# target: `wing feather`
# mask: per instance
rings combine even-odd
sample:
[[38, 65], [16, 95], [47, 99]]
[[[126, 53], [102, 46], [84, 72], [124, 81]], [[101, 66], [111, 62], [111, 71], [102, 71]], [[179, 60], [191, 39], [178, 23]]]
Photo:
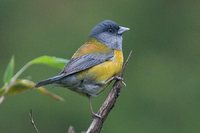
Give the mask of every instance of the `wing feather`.
[[62, 72], [66, 76], [82, 71], [92, 67], [96, 65], [100, 64], [104, 62], [112, 59], [114, 55], [114, 51], [112, 51], [108, 53], [98, 53], [88, 54], [80, 57], [74, 58], [72, 58], [68, 64], [67, 64], [65, 68]]

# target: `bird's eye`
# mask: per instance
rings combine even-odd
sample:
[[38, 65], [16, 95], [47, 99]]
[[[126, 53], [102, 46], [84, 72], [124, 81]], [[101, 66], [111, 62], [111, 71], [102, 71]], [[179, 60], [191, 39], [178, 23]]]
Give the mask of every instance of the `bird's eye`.
[[111, 27], [110, 29], [109, 27], [108, 32], [113, 33], [114, 31]]

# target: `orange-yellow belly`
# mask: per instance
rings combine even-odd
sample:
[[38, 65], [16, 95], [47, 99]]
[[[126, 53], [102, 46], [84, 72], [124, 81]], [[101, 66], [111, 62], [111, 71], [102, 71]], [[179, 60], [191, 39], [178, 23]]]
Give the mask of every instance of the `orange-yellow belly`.
[[87, 78], [96, 82], [97, 83], [103, 83], [103, 84], [109, 79], [114, 76], [118, 75], [122, 68], [123, 64], [123, 55], [122, 51], [116, 50], [114, 52], [114, 56], [113, 60], [104, 62], [105, 63], [102, 63], [93, 67], [78, 74], [78, 77], [81, 78]]

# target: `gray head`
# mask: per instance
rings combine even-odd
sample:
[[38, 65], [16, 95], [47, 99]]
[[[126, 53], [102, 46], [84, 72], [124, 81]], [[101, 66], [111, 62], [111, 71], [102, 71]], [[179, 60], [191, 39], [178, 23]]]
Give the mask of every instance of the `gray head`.
[[109, 20], [105, 20], [95, 26], [92, 30], [89, 37], [95, 38], [102, 43], [113, 49], [123, 50], [122, 49], [122, 34], [126, 31], [130, 29], [125, 27], [119, 26], [116, 22]]

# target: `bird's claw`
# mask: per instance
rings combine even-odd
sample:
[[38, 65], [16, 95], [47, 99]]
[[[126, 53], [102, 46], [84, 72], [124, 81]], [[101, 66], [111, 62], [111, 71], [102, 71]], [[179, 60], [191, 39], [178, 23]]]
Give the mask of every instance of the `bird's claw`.
[[92, 112], [92, 118], [97, 118], [102, 119], [102, 115], [101, 117], [99, 114]]
[[126, 87], [126, 83], [123, 81], [122, 80], [122, 84]]
[[119, 80], [123, 80], [124, 79], [120, 76], [115, 76], [115, 79]]
[[115, 79], [120, 80], [121, 80], [123, 85], [126, 87], [126, 83], [125, 83], [123, 78], [119, 76], [116, 76]]

